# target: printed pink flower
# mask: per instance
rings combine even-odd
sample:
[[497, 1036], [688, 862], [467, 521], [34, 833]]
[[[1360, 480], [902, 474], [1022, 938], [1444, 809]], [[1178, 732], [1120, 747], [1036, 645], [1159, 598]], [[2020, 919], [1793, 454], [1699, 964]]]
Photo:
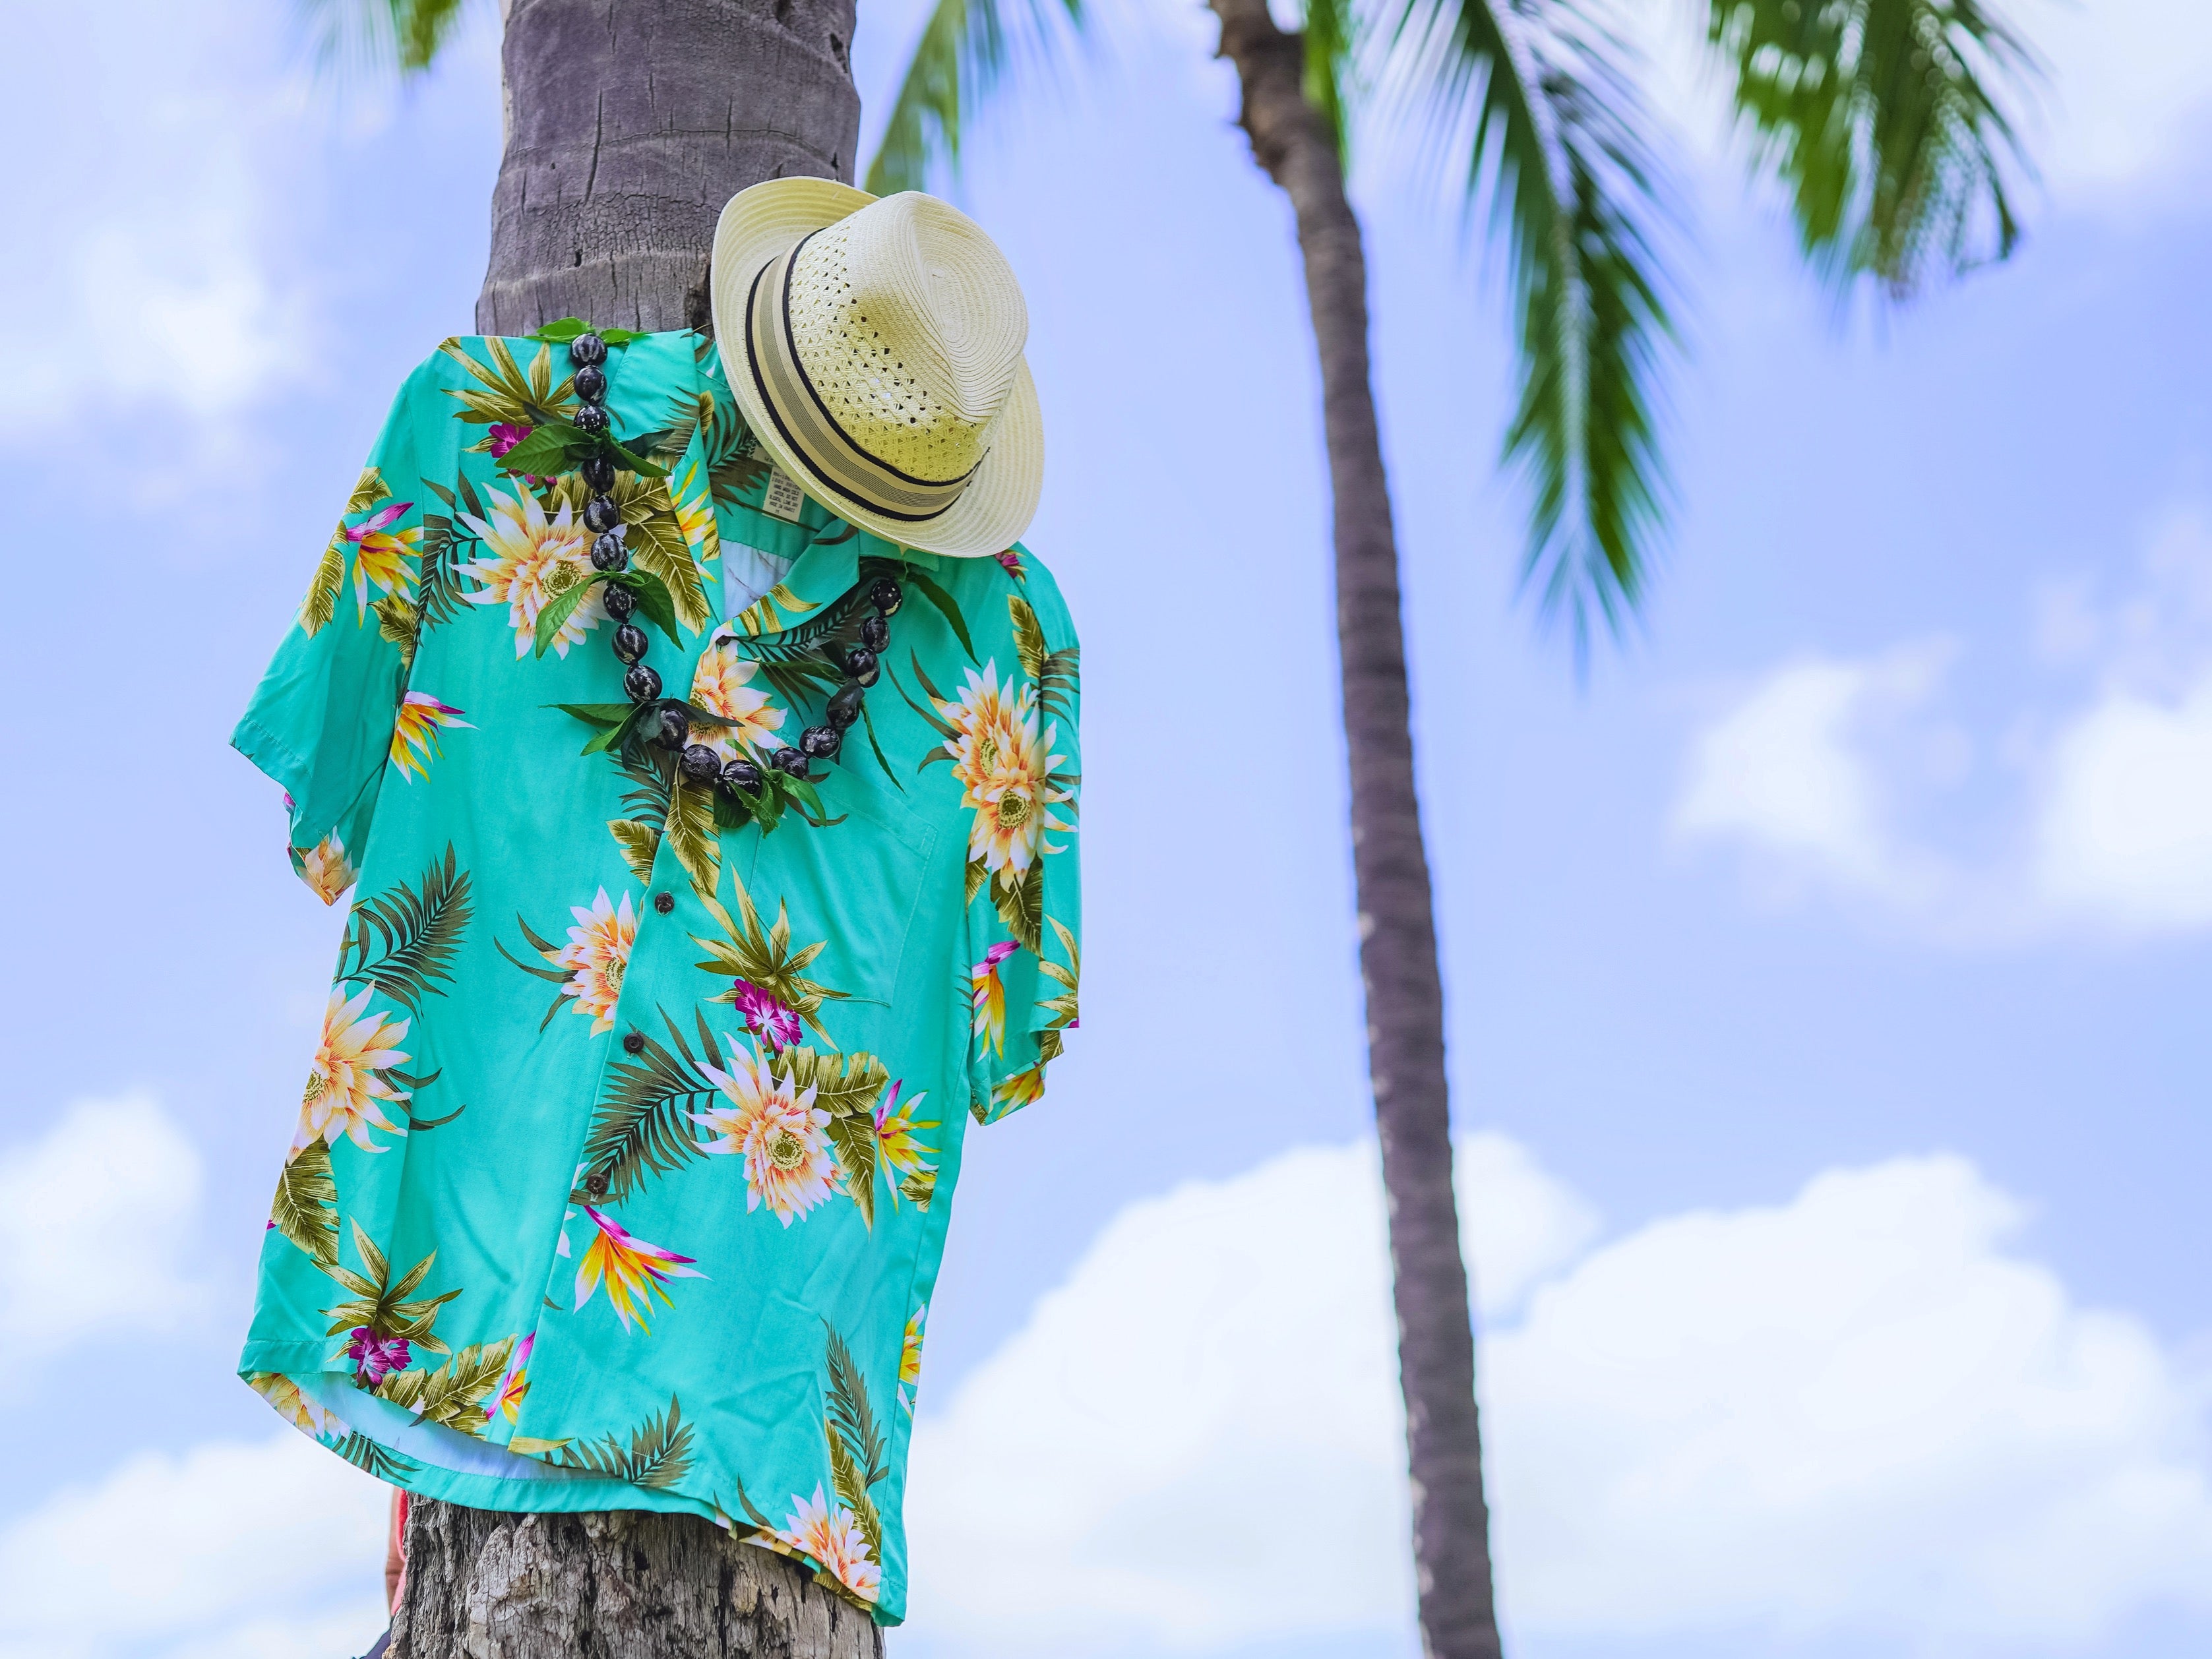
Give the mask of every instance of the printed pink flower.
[[489, 428], [489, 452], [495, 458], [503, 458], [531, 434], [533, 429], [530, 424], [495, 422]]
[[598, 1230], [587, 1249], [577, 1278], [574, 1307], [580, 1312], [604, 1278], [610, 1301], [626, 1330], [635, 1317], [639, 1328], [651, 1334], [644, 1316], [655, 1293], [666, 1307], [674, 1305], [664, 1286], [667, 1279], [705, 1276], [690, 1265], [696, 1260], [634, 1237], [610, 1217], [586, 1205], [585, 1212]]
[[1019, 552], [1016, 550], [1010, 548], [994, 556], [1002, 567], [1020, 580], [1026, 580], [1026, 574]]
[[356, 1327], [349, 1332], [350, 1340], [344, 1352], [356, 1363], [356, 1377], [361, 1385], [371, 1389], [377, 1387], [389, 1373], [406, 1370], [410, 1357], [410, 1346], [405, 1338], [380, 1339], [368, 1327]]
[[744, 1018], [745, 1030], [763, 1041], [773, 1051], [798, 1042], [802, 1031], [797, 1012], [772, 993], [743, 979], [734, 981], [734, 1005]]

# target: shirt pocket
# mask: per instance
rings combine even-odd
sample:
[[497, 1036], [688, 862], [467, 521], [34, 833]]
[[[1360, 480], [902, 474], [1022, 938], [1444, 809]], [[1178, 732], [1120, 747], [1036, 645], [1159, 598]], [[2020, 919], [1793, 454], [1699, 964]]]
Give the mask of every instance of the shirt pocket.
[[908, 935], [919, 910], [936, 840], [936, 830], [892, 799], [872, 797], [835, 802], [831, 811], [845, 814], [842, 821], [822, 829], [805, 824], [790, 814], [775, 834], [762, 837], [749, 888], [764, 923], [770, 924], [779, 903], [787, 910], [794, 950], [820, 940], [825, 948], [805, 970], [805, 975], [854, 1002], [888, 1005], [893, 998]]

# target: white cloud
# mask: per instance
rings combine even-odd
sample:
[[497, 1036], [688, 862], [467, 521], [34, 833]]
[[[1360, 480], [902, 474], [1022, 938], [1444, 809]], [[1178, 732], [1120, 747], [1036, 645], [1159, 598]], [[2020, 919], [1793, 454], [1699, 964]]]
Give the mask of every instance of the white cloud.
[[[1121, 1212], [1062, 1286], [1041, 1301], [1028, 1327], [962, 1384], [947, 1411], [917, 1425], [909, 1504], [916, 1632], [950, 1638], [951, 1650], [1023, 1653], [1044, 1623], [1066, 1634], [1067, 1655], [1130, 1644], [1198, 1650], [1239, 1639], [1361, 1629], [1393, 1618], [1410, 1594], [1382, 1211], [1371, 1149], [1293, 1151], [1234, 1181], [1192, 1184]], [[1510, 1141], [1484, 1134], [1458, 1149], [1483, 1304], [1509, 1309], [1589, 1238], [1590, 1212]], [[1330, 1570], [1313, 1571], [1314, 1534], [1328, 1532]]]
[[0, 306], [18, 323], [9, 343], [15, 392], [0, 415], [0, 428], [51, 433], [56, 422], [152, 409], [179, 416], [179, 445], [203, 453], [223, 446], [226, 420], [307, 368], [306, 312], [269, 266], [271, 226], [297, 150], [279, 136], [294, 118], [291, 89], [270, 80], [265, 19], [141, 3], [27, 13], [17, 21], [21, 60], [76, 68], [24, 82], [25, 120], [57, 138], [21, 169], [13, 213], [37, 238], [0, 270]]
[[2154, 527], [2131, 589], [2106, 600], [2087, 578], [2047, 582], [2037, 594], [2032, 647], [2045, 667], [2059, 674], [2087, 670], [2089, 684], [2056, 714], [2021, 713], [1998, 750], [2021, 780], [2002, 832], [1976, 858], [1941, 853], [1910, 829], [1911, 810], [1972, 769], [1975, 745], [1942, 711], [1948, 646], [1919, 642], [1868, 659], [1803, 658], [1782, 664], [1746, 689], [1692, 738], [1671, 823], [1679, 838], [1729, 842], [1741, 851], [1758, 890], [1788, 899], [1817, 888], [1942, 941], [1971, 944], [2013, 943], [2068, 928], [2127, 937], [2212, 927], [2212, 517], [2186, 508], [2170, 513]]
[[2112, 690], [2059, 734], [2051, 756], [2048, 790], [2039, 826], [2038, 883], [2051, 903], [2136, 932], [2181, 931], [2212, 925], [2212, 672], [2209, 672], [2179, 701], [2168, 703], [2123, 690]]
[[150, 1097], [131, 1095], [112, 1099], [78, 1101], [62, 1113], [40, 1139], [0, 1149], [0, 1188], [11, 1195], [0, 1212], [0, 1327], [9, 1331], [12, 1352], [36, 1356], [102, 1333], [167, 1329], [199, 1306], [202, 1291], [179, 1271], [201, 1192], [202, 1170], [197, 1150]]
[[64, 1491], [0, 1534], [0, 1659], [319, 1659], [364, 1650], [384, 1623], [380, 1590], [387, 1488], [289, 1429], [266, 1443], [204, 1444], [181, 1455], [141, 1455], [94, 1486]]
[[[1485, 1337], [1482, 1375], [1504, 1607], [1517, 1632], [1543, 1636], [1825, 1632], [1952, 1655], [2066, 1648], [2161, 1597], [2212, 1608], [2212, 1495], [2207, 1492], [2203, 1390], [2133, 1318], [2076, 1307], [2056, 1277], [2006, 1249], [2020, 1210], [1961, 1159], [1933, 1157], [1820, 1176], [1786, 1206], [1670, 1218], [1582, 1255], [1589, 1210], [1510, 1142], [1485, 1135], [1469, 1141], [1461, 1188], [1477, 1228], [1476, 1270], [1522, 1316]], [[1048, 1624], [1066, 1655], [1218, 1651], [1329, 1635], [1403, 1638], [1412, 1596], [1383, 1231], [1371, 1153], [1352, 1148], [1291, 1152], [1229, 1182], [1193, 1184], [1122, 1212], [1026, 1327], [917, 1425], [908, 1512], [916, 1584], [907, 1650], [1027, 1656]]]
[[1594, 1633], [1766, 1626], [1783, 1632], [1854, 1629], [1955, 1654], [2083, 1643], [2144, 1602], [2167, 1597], [2212, 1610], [2212, 1520], [2202, 1389], [2132, 1317], [2075, 1307], [2056, 1276], [2003, 1248], [2021, 1212], [1963, 1159], [1936, 1156], [1821, 1175], [1784, 1206], [1669, 1218], [1601, 1250], [1537, 1297], [1528, 1320], [1488, 1346], [1503, 1574], [1515, 1616], [1533, 1627]]
[[1886, 784], [1867, 756], [1868, 743], [1893, 732], [1899, 718], [1924, 703], [1954, 652], [1948, 642], [1938, 641], [1903, 646], [1879, 658], [1856, 660], [1811, 657], [1786, 664], [1767, 675], [1693, 741], [1685, 785], [1674, 811], [1674, 828], [1680, 836], [1733, 838], [1780, 860], [1769, 874], [1809, 873], [1849, 889], [1876, 892], [1902, 903], [1923, 899], [1937, 878], [1893, 836]]

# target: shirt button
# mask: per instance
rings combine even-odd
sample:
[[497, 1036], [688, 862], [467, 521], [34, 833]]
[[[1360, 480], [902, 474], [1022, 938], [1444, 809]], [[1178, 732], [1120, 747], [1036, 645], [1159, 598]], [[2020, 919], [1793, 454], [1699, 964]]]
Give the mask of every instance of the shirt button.
[[622, 1039], [622, 1046], [626, 1052], [634, 1054], [641, 1053], [646, 1042], [641, 1033], [634, 1030], [625, 1034]]
[[594, 1173], [585, 1182], [586, 1191], [594, 1197], [601, 1197], [607, 1192], [609, 1182], [605, 1174]]
[[655, 895], [653, 902], [655, 910], [660, 914], [666, 915], [672, 912], [676, 903], [672, 895], [665, 891]]

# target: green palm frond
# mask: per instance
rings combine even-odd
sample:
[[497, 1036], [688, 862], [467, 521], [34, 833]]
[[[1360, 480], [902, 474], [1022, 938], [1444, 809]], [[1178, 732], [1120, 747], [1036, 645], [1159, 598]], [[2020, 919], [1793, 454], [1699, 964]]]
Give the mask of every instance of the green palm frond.
[[316, 61], [326, 70], [346, 74], [397, 72], [409, 77], [427, 71], [452, 38], [469, 8], [469, 0], [295, 0], [299, 21], [312, 42]]
[[1029, 0], [1025, 20], [1001, 13], [1001, 0], [936, 0], [900, 85], [883, 137], [866, 174], [865, 189], [878, 196], [927, 188], [933, 163], [957, 171], [964, 126], [1001, 82], [1020, 46], [1048, 63], [1060, 44], [1062, 28], [1080, 30], [1087, 21], [1082, 0], [1060, 0], [1066, 21], [1055, 17], [1053, 0]]
[[307, 1253], [325, 1272], [336, 1266], [338, 1260], [337, 1194], [328, 1145], [318, 1137], [296, 1152], [283, 1165], [270, 1218], [280, 1234]]
[[666, 1045], [640, 1033], [643, 1043], [636, 1057], [618, 1059], [610, 1065], [582, 1156], [586, 1169], [606, 1182], [605, 1203], [619, 1202], [629, 1195], [651, 1175], [664, 1175], [704, 1154], [690, 1121], [693, 1109], [702, 1109], [717, 1094], [720, 1085], [700, 1069], [702, 1064], [726, 1072], [730, 1066], [701, 1010], [693, 1015], [701, 1054], [696, 1059], [681, 1030], [664, 1009], [659, 1011], [670, 1040]]
[[2008, 256], [2021, 234], [2007, 187], [2007, 173], [2030, 177], [2033, 169], [1996, 94], [2024, 93], [2039, 68], [2025, 41], [1982, 0], [1711, 0], [1707, 40], [1732, 76], [1735, 113], [1753, 134], [1754, 165], [1771, 171], [1789, 191], [1805, 255], [1835, 287], [1870, 273], [1896, 298], [1906, 297], [1931, 280]]
[[482, 1438], [485, 1425], [484, 1403], [504, 1377], [516, 1338], [511, 1335], [492, 1344], [467, 1346], [435, 1370], [413, 1368], [388, 1373], [373, 1390], [376, 1395], [409, 1409], [419, 1419]]
[[832, 1328], [827, 1333], [825, 1361], [829, 1376], [827, 1411], [832, 1428], [858, 1460], [862, 1487], [880, 1482], [888, 1472], [884, 1440], [868, 1400], [865, 1379], [849, 1347]]
[[1631, 49], [1565, 0], [1401, 0], [1393, 34], [1394, 82], [1442, 152], [1459, 161], [1469, 205], [1486, 200], [1505, 236], [1518, 340], [1520, 398], [1504, 440], [1504, 458], [1528, 475], [1534, 491], [1523, 575], [1547, 616], [1565, 614], [1583, 651], [1593, 611], [1616, 628], [1640, 598], [1651, 541], [1662, 522], [1665, 477], [1656, 431], [1662, 357], [1673, 337], [1654, 230], [1669, 215], [1630, 70]]
[[591, 1476], [616, 1480], [648, 1489], [672, 1487], [689, 1472], [694, 1457], [694, 1429], [681, 1421], [679, 1400], [672, 1395], [665, 1411], [649, 1416], [626, 1437], [612, 1432], [597, 1440], [552, 1448], [547, 1460], [556, 1466]]
[[432, 1297], [410, 1299], [434, 1265], [434, 1250], [420, 1260], [395, 1284], [390, 1282], [388, 1260], [357, 1223], [349, 1219], [354, 1243], [366, 1271], [358, 1273], [337, 1264], [325, 1269], [343, 1288], [353, 1292], [353, 1297], [322, 1311], [332, 1320], [326, 1334], [339, 1335], [362, 1326], [381, 1339], [402, 1338], [422, 1350], [443, 1354], [451, 1352], [433, 1333], [439, 1307], [463, 1293], [459, 1288]]
[[420, 893], [407, 884], [357, 903], [341, 947], [337, 981], [366, 983], [415, 1012], [426, 996], [444, 994], [439, 981], [452, 980], [451, 964], [473, 916], [469, 874], [458, 868], [453, 846], [449, 842], [441, 860], [433, 860], [420, 879]]
[[365, 1434], [352, 1431], [333, 1449], [342, 1457], [379, 1480], [395, 1485], [404, 1485], [406, 1479], [420, 1470], [421, 1465], [404, 1455], [391, 1451]]

